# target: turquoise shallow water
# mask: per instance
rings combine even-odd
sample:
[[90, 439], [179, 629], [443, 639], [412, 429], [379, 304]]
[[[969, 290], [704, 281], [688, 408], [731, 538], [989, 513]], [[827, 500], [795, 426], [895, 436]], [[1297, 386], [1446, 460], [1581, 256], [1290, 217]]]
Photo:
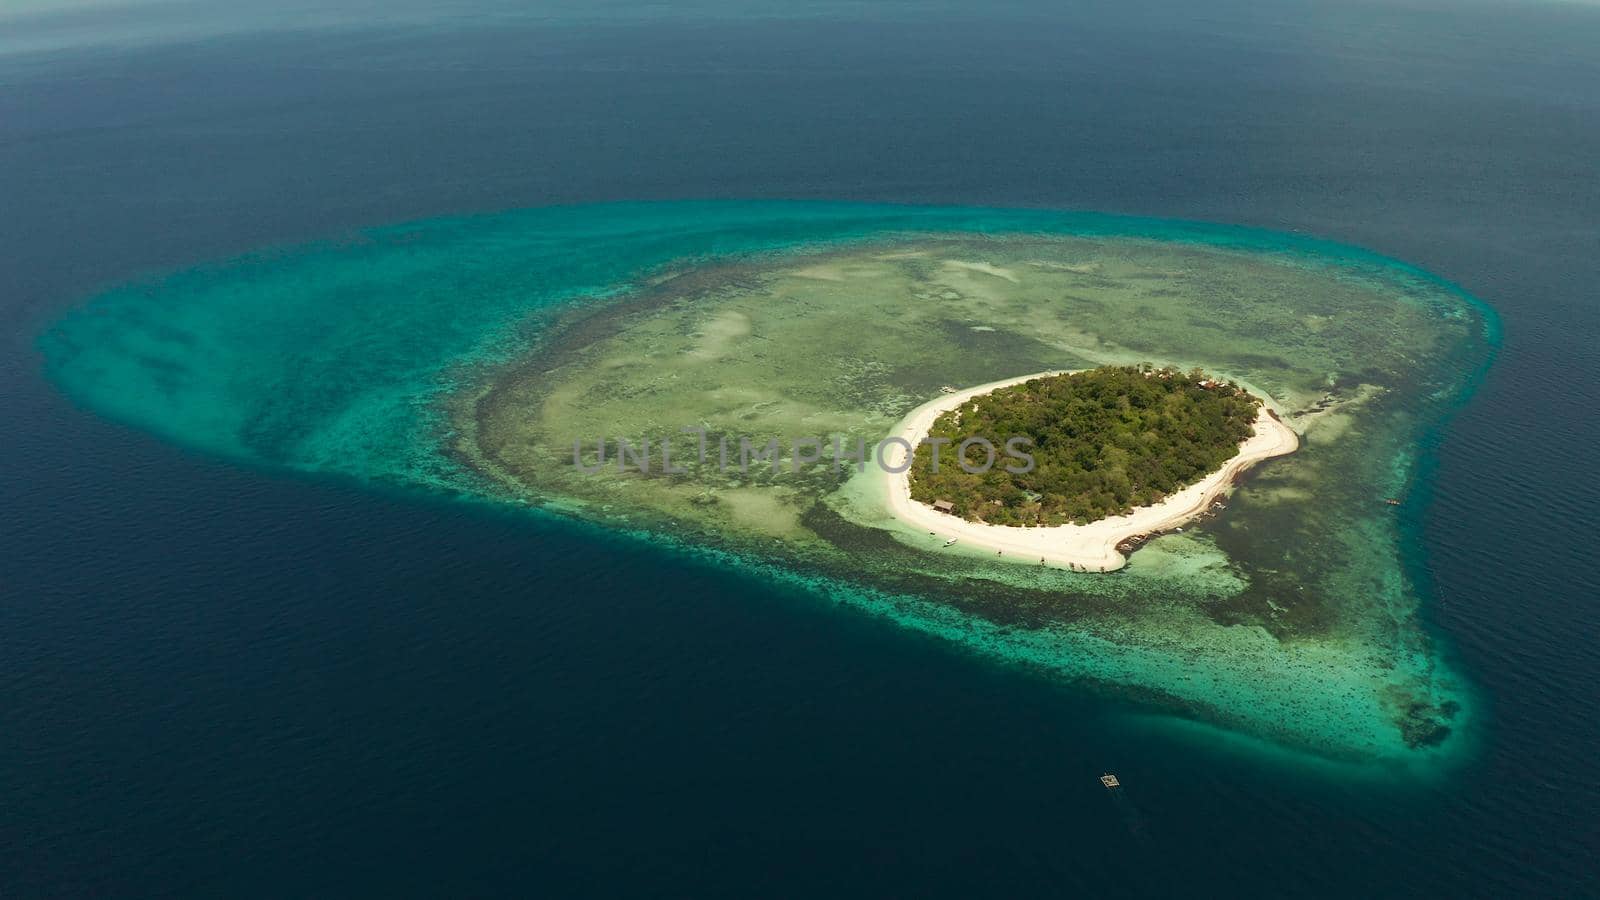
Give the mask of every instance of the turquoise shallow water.
[[[1055, 212], [820, 203], [710, 202], [569, 207], [413, 223], [366, 231], [348, 240], [273, 250], [112, 290], [73, 311], [40, 339], [51, 377], [74, 398], [103, 414], [188, 446], [251, 464], [356, 478], [365, 483], [492, 500], [502, 495], [454, 457], [443, 400], [484, 371], [539, 344], [541, 315], [574, 302], [596, 303], [663, 265], [674, 267], [922, 233], [1039, 234], [1139, 238], [1251, 253], [1396, 284], [1396, 302], [1460, 303], [1461, 313], [1483, 315], [1486, 347], [1499, 340], [1493, 317], [1459, 291], [1412, 267], [1351, 247], [1293, 235], [1185, 222]], [[683, 549], [715, 566], [738, 565], [1013, 665], [1120, 691], [1133, 691], [1133, 701], [1336, 757], [1427, 767], [1468, 753], [1476, 704], [1431, 641], [1353, 633], [1348, 647], [1338, 641], [1284, 643], [1250, 629], [1209, 629], [1166, 622], [1180, 638], [1149, 638], [1114, 616], [1091, 627], [1061, 623], [1024, 629], [887, 585], [862, 584], [847, 575], [686, 544]], [[1209, 544], [1176, 544], [1175, 554], [1149, 551], [1123, 582], [1077, 583], [1066, 588], [1144, 605], [1162, 595], [1203, 594], [1219, 575]], [[1439, 747], [1408, 747], [1390, 720], [1394, 703], [1449, 704], [1453, 738]], [[1461, 347], [1456, 357], [1474, 368], [1437, 378], [1434, 393], [1407, 414], [1435, 420], [1466, 396], [1487, 356]], [[1415, 448], [1403, 445], [1408, 419], [1386, 446], [1395, 467], [1374, 477], [1390, 493], [1403, 487]], [[1394, 627], [1408, 634], [1412, 600], [1397, 580], [1378, 590], [1392, 595]], [[1414, 700], [1384, 699], [1399, 687], [1373, 681], [1376, 669], [1402, 674]], [[951, 596], [972, 603], [980, 582], [957, 581]], [[1250, 553], [1250, 538], [1234, 538], [1233, 552]], [[1362, 538], [1381, 547], [1386, 531]]]

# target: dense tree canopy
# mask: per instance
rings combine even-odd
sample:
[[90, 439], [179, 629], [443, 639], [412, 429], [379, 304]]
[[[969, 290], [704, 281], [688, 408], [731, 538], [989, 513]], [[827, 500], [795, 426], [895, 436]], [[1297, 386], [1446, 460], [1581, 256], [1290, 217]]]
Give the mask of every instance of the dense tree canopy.
[[[1005, 525], [1082, 524], [1156, 502], [1221, 467], [1251, 434], [1260, 401], [1230, 382], [1216, 382], [1198, 370], [1155, 369], [1147, 365], [1103, 368], [1037, 379], [993, 391], [937, 418], [928, 437], [945, 439], [934, 467], [934, 446], [925, 444], [916, 450], [910, 474], [912, 498], [925, 503], [951, 502], [955, 514], [967, 519]], [[970, 437], [984, 437], [1000, 450], [993, 465], [981, 475], [965, 471], [959, 464], [957, 446]], [[1016, 445], [1033, 456], [1033, 471], [1018, 473], [1024, 464], [1005, 455], [1006, 441], [1016, 436], [1030, 438], [1033, 446]], [[975, 444], [965, 452], [969, 467], [985, 465], [988, 451]]]

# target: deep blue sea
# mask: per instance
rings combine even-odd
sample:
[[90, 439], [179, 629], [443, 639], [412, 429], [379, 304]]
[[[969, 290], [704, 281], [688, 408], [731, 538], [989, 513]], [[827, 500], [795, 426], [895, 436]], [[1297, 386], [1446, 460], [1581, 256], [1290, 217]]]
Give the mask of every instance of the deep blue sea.
[[[1600, 319], [1600, 6], [1537, 2], [1273, 2], [565, 4], [531, 8], [498, 0], [45, 6], [0, 7], [0, 852], [0, 896], [1062, 896], [1600, 896], [1600, 577], [1595, 574]], [[1212, 734], [1159, 725], [1111, 697], [1085, 694], [765, 581], [599, 532], [461, 504], [228, 465], [79, 410], [45, 379], [37, 334], [96, 290], [268, 246], [343, 238], [363, 228], [428, 217], [600, 201], [722, 198], [843, 200], [1093, 210], [1297, 231], [1373, 249], [1454, 281], [1499, 312], [1504, 344], [1474, 398], [1430, 439], [1416, 498], [1400, 514], [1421, 545], [1430, 623], [1484, 700], [1481, 746], [1458, 772], [1409, 785], [1322, 775]], [[1094, 777], [1109, 769], [1127, 785], [1113, 796]]]

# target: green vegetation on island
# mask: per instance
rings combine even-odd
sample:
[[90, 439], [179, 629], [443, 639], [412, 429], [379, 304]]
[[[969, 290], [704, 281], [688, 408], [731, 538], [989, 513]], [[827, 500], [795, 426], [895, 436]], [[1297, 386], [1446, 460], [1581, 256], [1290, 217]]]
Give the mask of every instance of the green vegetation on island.
[[[911, 496], [924, 503], [949, 502], [953, 513], [969, 520], [1009, 526], [1083, 524], [1152, 504], [1221, 467], [1251, 434], [1260, 401], [1231, 382], [1216, 381], [1201, 371], [1145, 366], [1112, 366], [1036, 379], [992, 391], [940, 416], [930, 429], [929, 440], [916, 450], [910, 474]], [[982, 444], [967, 445], [964, 467], [958, 454], [963, 441], [980, 437], [998, 449], [1019, 436], [1031, 441], [1032, 468], [1010, 458], [986, 467], [988, 451]]]

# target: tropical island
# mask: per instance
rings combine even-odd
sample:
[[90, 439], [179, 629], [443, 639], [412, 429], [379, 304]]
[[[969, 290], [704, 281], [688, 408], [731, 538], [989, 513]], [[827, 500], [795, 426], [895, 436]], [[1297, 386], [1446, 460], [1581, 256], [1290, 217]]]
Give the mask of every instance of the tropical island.
[[[1238, 453], [1240, 443], [1250, 437], [1261, 402], [1236, 384], [1211, 378], [1198, 368], [1188, 372], [1146, 365], [1112, 366], [1033, 379], [993, 391], [938, 416], [915, 453], [909, 475], [912, 499], [937, 505], [966, 520], [1008, 526], [1082, 525], [1156, 503], [1213, 471]], [[994, 446], [1026, 447], [1030, 464], [987, 465]]]
[[[1291, 453], [1299, 447], [1299, 437], [1260, 399], [1231, 382], [1216, 380], [1197, 369], [1187, 372], [1141, 364], [1074, 372], [1044, 372], [948, 393], [911, 411], [892, 433], [898, 445], [881, 477], [883, 503], [893, 520], [964, 551], [976, 550], [1009, 562], [1059, 566], [1082, 572], [1110, 572], [1124, 567], [1129, 552], [1144, 541], [1211, 511], [1244, 470], [1263, 460]], [[1013, 451], [1018, 435], [1032, 442], [1031, 466], [1013, 461], [987, 467], [988, 452], [964, 443], [977, 436]], [[934, 472], [933, 447], [951, 445], [956, 451]], [[963, 497], [963, 508], [939, 493], [946, 487]], [[912, 460], [902, 448], [917, 448]], [[1057, 525], [1050, 517], [1070, 517]]]
[[[1486, 356], [1487, 322], [1470, 299], [1412, 267], [1293, 235], [1068, 213], [815, 204], [610, 204], [418, 223], [373, 231], [360, 245], [324, 244], [189, 271], [107, 292], [65, 318], [40, 339], [50, 378], [89, 409], [195, 448], [244, 462], [432, 491], [587, 529], [597, 525], [705, 565], [725, 567], [1152, 710], [1337, 759], [1386, 762], [1456, 757], [1473, 722], [1474, 694], [1430, 641], [1402, 555], [1409, 542], [1385, 498], [1404, 496], [1425, 430], [1451, 411]], [[1011, 486], [1041, 495], [967, 519], [911, 498], [909, 478], [872, 463], [723, 470], [719, 441], [820, 438], [829, 450], [906, 440], [906, 453], [953, 408], [1005, 409], [1009, 386], [1069, 371], [1098, 373], [1061, 381], [1063, 421], [1106, 422], [1113, 439], [1056, 454], [1048, 422], [1026, 423], [1037, 459], [1072, 461]], [[574, 442], [593, 448], [600, 438], [673, 443], [673, 469], [576, 465]], [[1114, 384], [1146, 359], [1178, 367], [1173, 386], [1150, 384], [1097, 410], [1077, 385]], [[1194, 366], [1233, 379], [1261, 403], [1180, 389]], [[1135, 400], [1176, 404], [1195, 433], [1140, 421]], [[1296, 449], [1304, 448], [1241, 484], [1234, 477], [1251, 463]], [[1147, 536], [1130, 566], [1119, 543]], [[1155, 450], [1127, 443], [1155, 427]], [[1227, 512], [1198, 521], [1230, 490]]]

